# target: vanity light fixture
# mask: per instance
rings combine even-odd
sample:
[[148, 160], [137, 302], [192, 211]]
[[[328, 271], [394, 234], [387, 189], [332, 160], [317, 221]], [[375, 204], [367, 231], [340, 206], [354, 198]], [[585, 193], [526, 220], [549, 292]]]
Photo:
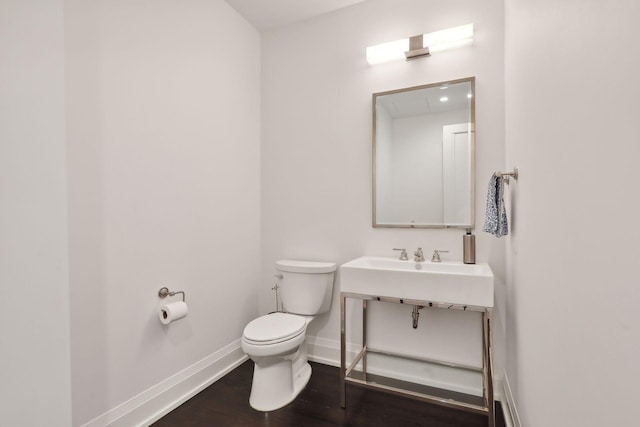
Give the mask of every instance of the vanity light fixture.
[[440, 101], [442, 102], [446, 102], [450, 99], [446, 96], [442, 96], [441, 98], [440, 96]]
[[429, 56], [433, 53], [454, 48], [465, 46], [473, 43], [473, 23], [464, 25], [430, 33], [419, 35], [374, 46], [368, 47], [366, 51], [367, 61], [371, 65], [403, 59], [408, 60], [415, 59], [420, 57]]

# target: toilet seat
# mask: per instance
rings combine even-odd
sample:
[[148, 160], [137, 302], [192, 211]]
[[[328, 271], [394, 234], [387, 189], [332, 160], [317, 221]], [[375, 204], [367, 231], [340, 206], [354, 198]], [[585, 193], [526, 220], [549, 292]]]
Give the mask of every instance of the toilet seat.
[[243, 333], [243, 340], [253, 345], [270, 345], [290, 340], [304, 333], [307, 322], [305, 318], [300, 316], [286, 313], [277, 312], [256, 318], [246, 326]]

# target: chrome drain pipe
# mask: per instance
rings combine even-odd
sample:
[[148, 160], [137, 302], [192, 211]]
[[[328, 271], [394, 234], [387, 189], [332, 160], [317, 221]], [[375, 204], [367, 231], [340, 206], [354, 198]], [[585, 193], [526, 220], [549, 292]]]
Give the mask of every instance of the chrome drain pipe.
[[418, 326], [419, 312], [420, 309], [424, 308], [424, 306], [414, 305], [413, 308], [412, 314], [412, 318], [413, 322], [412, 323], [413, 329], [417, 329]]

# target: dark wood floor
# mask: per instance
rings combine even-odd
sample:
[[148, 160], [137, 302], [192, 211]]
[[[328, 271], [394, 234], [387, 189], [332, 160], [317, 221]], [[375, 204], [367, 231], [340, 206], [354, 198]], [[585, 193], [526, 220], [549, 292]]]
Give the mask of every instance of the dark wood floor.
[[[224, 377], [155, 423], [154, 427], [221, 426], [245, 427], [258, 426], [281, 427], [297, 426], [304, 427], [354, 426], [373, 427], [419, 426], [432, 427], [487, 427], [487, 416], [446, 408], [403, 397], [398, 397], [385, 393], [349, 385], [347, 391], [347, 410], [340, 408], [339, 387], [339, 369], [321, 364], [311, 363], [313, 371], [310, 382], [294, 402], [281, 409], [267, 413], [253, 410], [248, 403], [252, 378], [253, 362], [247, 361]], [[497, 404], [496, 427], [505, 427], [499, 402]]]

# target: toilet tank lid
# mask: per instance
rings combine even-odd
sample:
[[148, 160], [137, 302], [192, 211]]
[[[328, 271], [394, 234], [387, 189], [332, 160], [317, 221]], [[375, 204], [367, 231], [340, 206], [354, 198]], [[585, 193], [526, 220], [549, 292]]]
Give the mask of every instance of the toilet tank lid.
[[277, 270], [286, 272], [303, 273], [327, 273], [334, 272], [337, 267], [336, 263], [312, 261], [290, 260], [280, 260], [276, 262]]

